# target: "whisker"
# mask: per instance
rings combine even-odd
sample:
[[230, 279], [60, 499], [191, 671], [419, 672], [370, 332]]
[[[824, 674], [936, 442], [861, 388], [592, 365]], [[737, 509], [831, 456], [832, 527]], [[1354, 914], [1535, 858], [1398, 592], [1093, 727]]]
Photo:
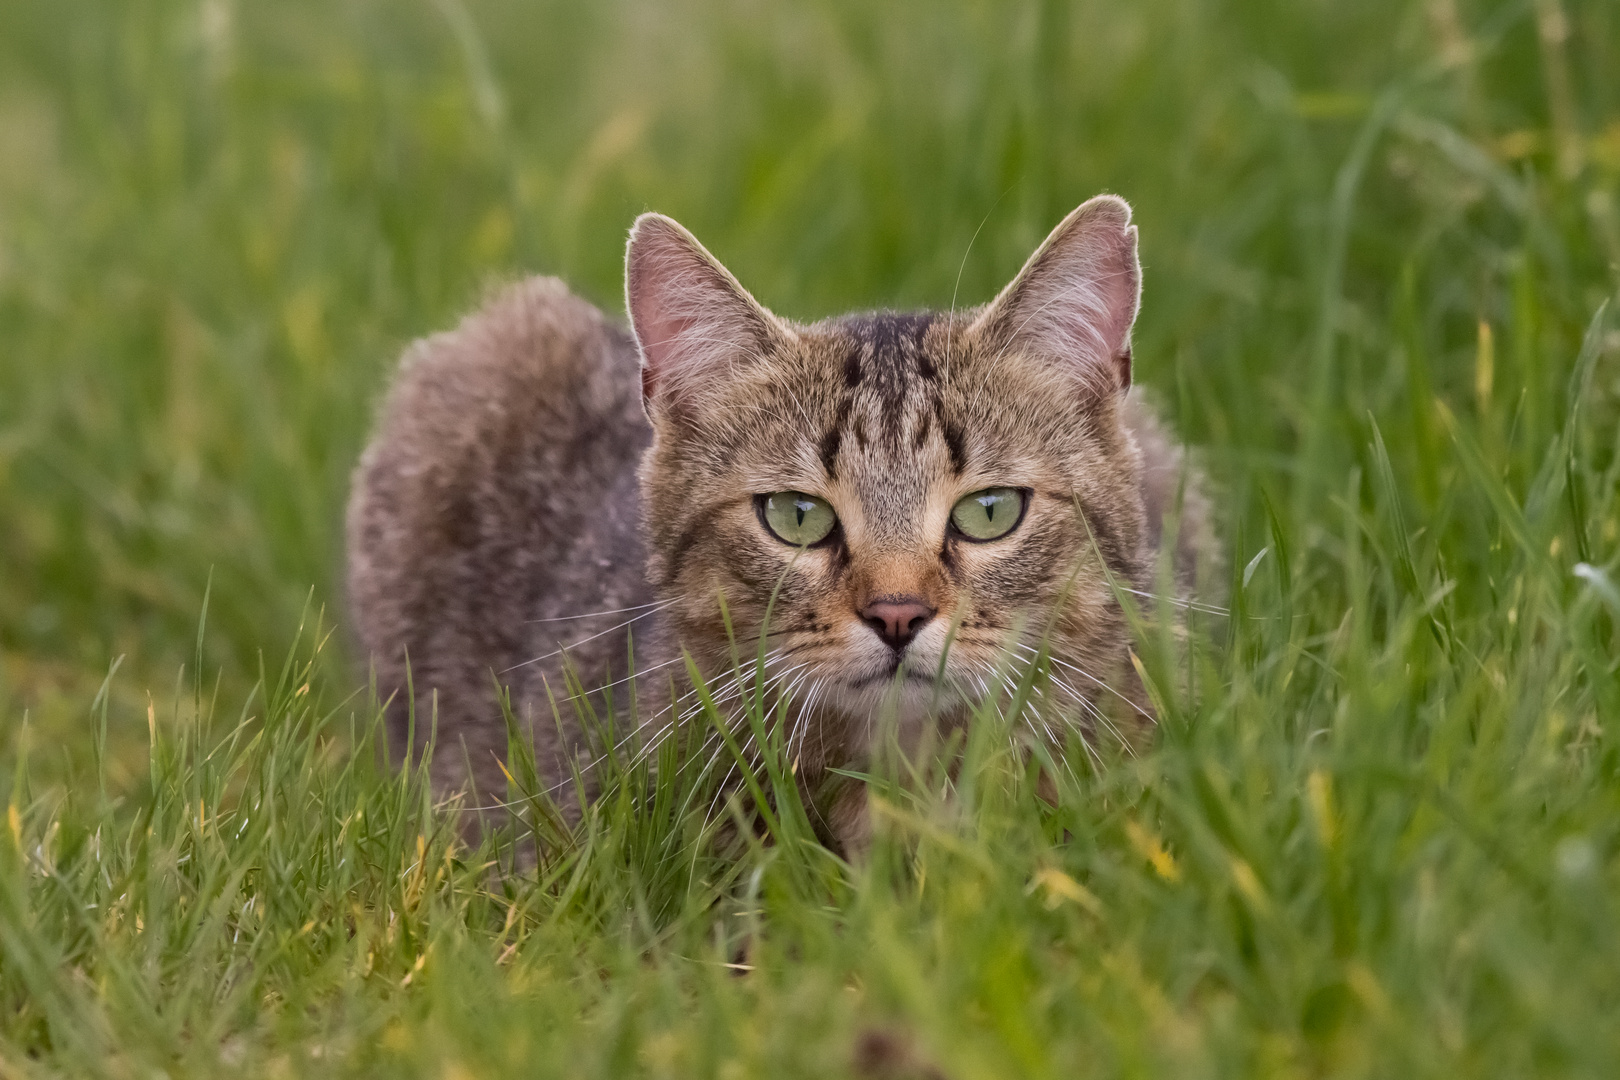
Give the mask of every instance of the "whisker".
[[[1035, 721], [1045, 733], [1051, 747], [1055, 750], [1062, 750], [1064, 743], [1052, 726], [1041, 705], [1047, 703], [1056, 704], [1043, 692], [1040, 700], [1030, 702]], [[1073, 733], [1086, 753], [1101, 768], [1103, 764], [1100, 754], [1092, 742], [1085, 727], [1066, 718], [1062, 712], [1057, 712], [1057, 719], [1064, 729]], [[1082, 709], [1094, 714], [1104, 725], [1112, 728], [1107, 719], [1095, 706], [1062, 682], [1049, 677], [1049, 682], [1069, 692]], [[1065, 761], [1064, 766], [1073, 775]]]
[[[1047, 682], [1067, 693], [1084, 712], [1092, 717], [1130, 750], [1129, 742], [1101, 709], [1063, 680], [1055, 678], [1048, 671]], [[1055, 748], [1060, 748], [1062, 744], [1041, 706], [1048, 699], [1043, 690], [1040, 698], [1030, 698], [1024, 705], [1033, 726], [1039, 725]], [[1101, 755], [1091, 742], [1084, 727], [1065, 722], [1064, 727], [1074, 732], [1087, 754], [1101, 767]], [[1020, 641], [1011, 643], [1029, 656], [1028, 663], [1032, 664], [1041, 657], [1039, 651]], [[986, 661], [976, 661], [977, 666], [993, 670], [993, 676], [1004, 690], [1009, 684], [1008, 677], [990, 668]], [[1020, 662], [1010, 657], [1016, 665]]]
[[801, 707], [800, 720], [800, 739], [799, 748], [801, 752], [808, 739], [815, 709], [824, 692], [829, 684], [827, 680], [818, 678], [813, 683], [804, 703]]
[[1120, 585], [1121, 591], [1186, 609], [1221, 616], [1230, 616], [1230, 611], [1226, 608], [1197, 601], [1165, 596], [1147, 591], [1141, 590]]
[[[672, 720], [653, 731], [652, 742], [644, 744], [627, 763], [628, 768], [642, 763], [668, 735], [701, 712], [703, 706], [696, 686], [677, 696], [669, 705], [650, 715], [638, 729], [638, 733], [643, 731], [655, 720], [673, 710], [680, 710]], [[741, 673], [730, 673], [713, 687], [709, 688], [710, 700], [716, 704], [729, 700], [745, 690], [746, 680], [753, 674], [751, 668]], [[781, 657], [767, 654], [766, 667], [780, 661]], [[607, 758], [604, 754], [586, 767], [593, 767]]]
[[1091, 716], [1123, 747], [1130, 756], [1136, 756], [1136, 751], [1130, 741], [1105, 712], [1083, 694], [1063, 680], [1053, 678], [1052, 683], [1067, 694]]
[[[631, 735], [645, 739], [625, 762], [624, 768], [633, 769], [645, 762], [690, 720], [702, 711], [703, 705], [696, 686], [674, 697], [670, 703], [649, 716]], [[475, 812], [523, 808], [536, 796], [552, 796], [574, 784], [574, 777], [570, 776], [518, 799], [497, 801], [463, 809]], [[740, 673], [730, 673], [710, 690], [710, 701], [718, 705], [723, 701], [729, 701], [748, 689], [748, 680], [754, 675], [755, 665], [750, 665]], [[581, 774], [592, 772], [610, 759], [621, 748], [616, 746], [599, 754], [581, 768]], [[766, 688], [800, 670], [800, 666], [793, 666], [772, 675], [765, 683]], [[647, 730], [657, 718], [677, 709], [677, 715], [668, 722], [653, 728], [650, 735]], [[705, 753], [718, 737], [718, 732], [711, 734], [699, 748], [698, 755]], [[773, 651], [765, 659], [766, 668], [786, 658]], [[641, 675], [684, 659], [680, 657], [635, 674]], [[731, 715], [726, 722], [734, 722], [737, 716]], [[610, 686], [637, 676], [629, 676]]]
[[661, 669], [683, 661], [685, 656], [679, 656], [649, 667], [638, 670], [615, 681], [596, 688], [588, 692], [593, 693], [613, 688]]
[[572, 642], [554, 651], [514, 665], [503, 670], [498, 674], [505, 674], [514, 670], [563, 654], [569, 650], [623, 628], [677, 602], [680, 598], [673, 598], [662, 602], [657, 606], [607, 629]]
[[[792, 679], [792, 685], [776, 694], [778, 699], [789, 699], [793, 690], [805, 677], [806, 665], [796, 665], [779, 672], [761, 688], [761, 698], [766, 693], [777, 689], [785, 680]], [[742, 745], [739, 756], [746, 758], [749, 750], [757, 741], [757, 733], [752, 730]]]
[[[1152, 714], [1143, 709], [1106, 682], [1073, 664], [1060, 659], [1047, 652], [1046, 656], [1050, 661], [1078, 674], [1104, 689], [1127, 704], [1145, 718], [1151, 721], [1155, 720]], [[1033, 655], [1039, 655], [1039, 651], [1024, 643], [1014, 642], [1015, 647]]]
[[526, 623], [532, 624], [568, 621], [642, 610], [646, 608], [656, 607], [667, 602], [663, 601], [654, 601], [649, 603], [574, 615], [525, 620]]
[[982, 220], [970, 240], [962, 260], [953, 290], [950, 311], [950, 318], [947, 324], [952, 331], [948, 337], [945, 353], [945, 369], [941, 376], [948, 381], [949, 376], [949, 364], [954, 359], [953, 354], [955, 323], [955, 307], [963, 271], [977, 237], [992, 214], [1009, 192], [1013, 191], [1014, 184], [1004, 190]]
[[807, 732], [811, 705], [820, 687], [820, 683], [811, 676], [811, 684], [804, 697], [800, 702], [798, 713], [789, 730], [788, 738], [785, 744], [785, 751], [790, 761], [795, 760], [795, 748]]
[[1113, 736], [1123, 742], [1125, 741], [1123, 734], [1103, 710], [1085, 694], [1064, 680], [1049, 673], [1048, 678], [1051, 685], [1063, 691], [1089, 716], [1096, 721]]
[[[1123, 733], [1106, 712], [1087, 696], [1048, 669], [1047, 678], [1050, 684], [1065, 692], [1074, 702], [1134, 755], [1134, 749]], [[1076, 666], [1046, 653], [1046, 659], [1052, 663], [1086, 677], [1100, 687], [1113, 693], [1123, 701], [1142, 712], [1140, 708], [1113, 688]], [[1029, 656], [1031, 664], [1040, 658], [1041, 653], [1025, 643], [1015, 642], [1015, 646]], [[1151, 720], [1151, 715], [1143, 712], [1144, 716]]]

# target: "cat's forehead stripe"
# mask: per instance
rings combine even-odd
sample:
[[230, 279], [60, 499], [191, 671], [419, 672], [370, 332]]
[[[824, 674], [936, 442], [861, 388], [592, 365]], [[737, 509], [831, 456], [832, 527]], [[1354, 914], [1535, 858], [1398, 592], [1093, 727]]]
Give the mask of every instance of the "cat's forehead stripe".
[[959, 476], [967, 470], [965, 439], [959, 426], [952, 422], [942, 420], [941, 427], [942, 434], [950, 455], [953, 470]]
[[[845, 383], [852, 390], [860, 386], [876, 394], [889, 416], [898, 418], [907, 400], [913, 375], [932, 380], [936, 374], [936, 366], [924, 355], [923, 339], [934, 318], [931, 312], [898, 314], [886, 313], [848, 317], [840, 324], [853, 341], [854, 347], [845, 364]], [[859, 378], [851, 378], [857, 365]]]
[[833, 422], [820, 441], [819, 450], [821, 460], [824, 468], [830, 478], [836, 478], [836, 461], [842, 442], [844, 428], [847, 423], [852, 404], [852, 396], [847, 391], [840, 399]]
[[932, 312], [923, 311], [904, 313], [883, 312], [848, 316], [839, 322], [856, 339], [880, 352], [891, 353], [901, 350], [908, 345], [913, 349], [919, 349], [924, 335], [936, 317]]
[[921, 449], [936, 426], [948, 446], [953, 467], [960, 473], [966, 464], [961, 432], [945, 417], [940, 388], [941, 366], [923, 344], [937, 317], [932, 312], [857, 314], [837, 320], [833, 326], [845, 349], [832, 422], [818, 442], [819, 457], [829, 478], [837, 478], [837, 456], [850, 437], [864, 450], [867, 442], [864, 426], [868, 418], [877, 425], [878, 439], [892, 450], [899, 453], [909, 429], [914, 452]]

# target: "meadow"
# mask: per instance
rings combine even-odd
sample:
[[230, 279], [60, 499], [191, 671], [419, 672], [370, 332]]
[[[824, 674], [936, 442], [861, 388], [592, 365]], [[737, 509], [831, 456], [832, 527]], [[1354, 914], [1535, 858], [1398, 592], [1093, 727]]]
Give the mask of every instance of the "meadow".
[[[1139, 3], [689, 0], [11, 0], [0, 6], [0, 800], [0, 1076], [67, 1076], [1609, 1077], [1620, 1073], [1620, 242], [1620, 8], [1610, 0], [1145, 0]], [[985, 301], [1065, 211], [1101, 190], [1134, 203], [1146, 279], [1134, 366], [1216, 481], [1228, 580], [1223, 613], [1195, 612], [1190, 651], [1146, 627], [1137, 649], [1163, 718], [1153, 748], [1063, 770], [1051, 803], [990, 707], [952, 775], [872, 779], [879, 831], [871, 858], [850, 866], [816, 845], [774, 759], [737, 798], [776, 807], [759, 841], [717, 841], [709, 780], [678, 769], [630, 775], [570, 828], [534, 806], [548, 854], [533, 868], [511, 835], [471, 847], [410, 766], [383, 767], [372, 692], [343, 632], [340, 523], [349, 474], [399, 351], [520, 274], [553, 273], [617, 314], [626, 227], [645, 208], [680, 218], [769, 306], [792, 317]]]

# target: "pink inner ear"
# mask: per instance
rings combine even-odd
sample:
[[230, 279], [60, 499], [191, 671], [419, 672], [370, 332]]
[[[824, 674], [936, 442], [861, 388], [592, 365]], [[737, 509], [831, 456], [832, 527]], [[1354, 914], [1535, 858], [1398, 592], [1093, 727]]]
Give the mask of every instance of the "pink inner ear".
[[632, 325], [643, 354], [642, 385], [644, 400], [668, 399], [702, 393], [709, 380], [726, 371], [739, 357], [759, 352], [765, 317], [755, 304], [699, 244], [669, 219], [649, 215], [639, 220], [633, 230], [627, 260], [627, 299]]
[[651, 398], [661, 383], [679, 379], [683, 339], [690, 329], [691, 320], [673, 317], [667, 313], [656, 288], [642, 293], [638, 303], [636, 290], [632, 284], [632, 322], [643, 353], [642, 378], [643, 396]]
[[[657, 220], [639, 224], [632, 238], [627, 267], [627, 293], [632, 325], [643, 354], [642, 383], [644, 397], [650, 398], [678, 363], [682, 335], [687, 329], [686, 320], [670, 317], [668, 294], [687, 285], [683, 271], [679, 239]], [[688, 262], [692, 253], [686, 252]]]
[[1135, 228], [1127, 225], [1128, 211], [1116, 216], [1105, 211], [1076, 220], [1067, 233], [1059, 234], [1036, 256], [1015, 283], [1004, 318], [1007, 332], [1031, 351], [1068, 364], [1090, 385], [1125, 390], [1132, 382], [1130, 334], [1137, 310], [1139, 274], [1135, 251]]

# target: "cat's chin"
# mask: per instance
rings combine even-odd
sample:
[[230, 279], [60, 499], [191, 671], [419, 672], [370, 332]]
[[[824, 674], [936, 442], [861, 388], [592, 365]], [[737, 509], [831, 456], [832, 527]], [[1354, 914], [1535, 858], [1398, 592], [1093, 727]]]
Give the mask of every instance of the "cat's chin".
[[932, 675], [900, 674], [830, 685], [825, 691], [825, 706], [849, 717], [854, 759], [865, 759], [875, 748], [889, 742], [889, 737], [905, 753], [912, 753], [933, 742], [933, 735], [967, 704], [959, 691], [936, 682]]
[[826, 707], [839, 711], [861, 724], [873, 735], [891, 726], [900, 734], [902, 745], [911, 742], [918, 733], [936, 723], [941, 717], [959, 711], [966, 703], [960, 691], [937, 678], [937, 671], [903, 670], [896, 672], [882, 672], [828, 686], [824, 693]]

